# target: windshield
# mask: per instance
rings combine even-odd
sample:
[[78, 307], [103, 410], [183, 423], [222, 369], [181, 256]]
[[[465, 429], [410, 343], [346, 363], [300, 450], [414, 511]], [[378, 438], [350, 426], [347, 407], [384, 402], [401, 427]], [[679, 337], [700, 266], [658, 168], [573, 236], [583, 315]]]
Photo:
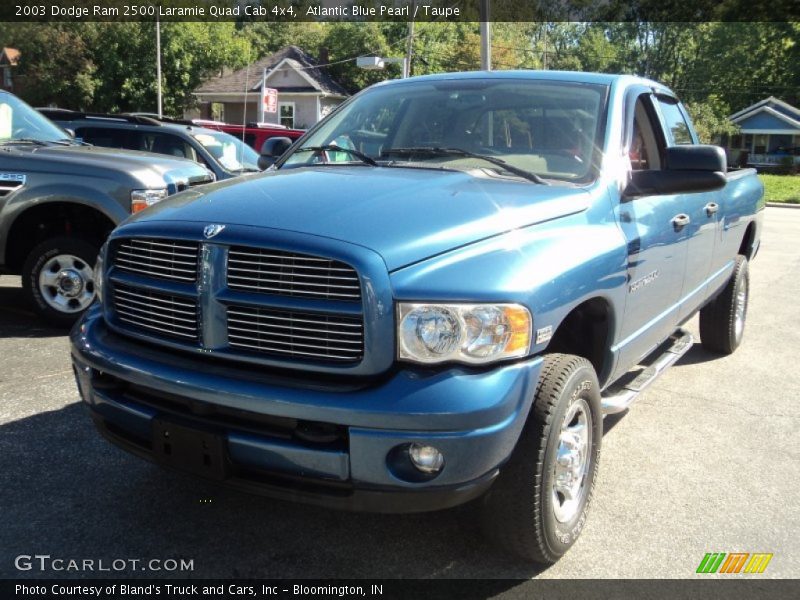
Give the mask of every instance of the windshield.
[[356, 97], [324, 121], [281, 166], [294, 167], [313, 164], [370, 164], [355, 153], [360, 153], [382, 166], [403, 166], [429, 168], [482, 169], [510, 177], [524, 177], [536, 182], [536, 177], [584, 183], [595, 178], [607, 86], [548, 81], [497, 79], [461, 79], [457, 80], [425, 81], [375, 87]]
[[260, 171], [258, 164], [259, 155], [249, 146], [233, 136], [223, 132], [211, 131], [205, 131], [201, 133], [194, 134], [195, 139], [204, 146], [209, 153], [226, 169], [232, 171]]
[[21, 100], [10, 94], [0, 92], [0, 143], [5, 143], [17, 140], [32, 140], [44, 142], [53, 142], [62, 141], [68, 138], [68, 134]]

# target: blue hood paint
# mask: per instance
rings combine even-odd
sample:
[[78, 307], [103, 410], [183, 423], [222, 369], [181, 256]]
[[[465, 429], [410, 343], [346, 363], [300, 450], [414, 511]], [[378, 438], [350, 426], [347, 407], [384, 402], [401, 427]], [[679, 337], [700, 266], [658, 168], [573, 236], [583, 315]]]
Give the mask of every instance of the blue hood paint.
[[438, 254], [522, 227], [585, 210], [590, 202], [586, 190], [564, 186], [549, 186], [492, 177], [483, 173], [421, 169], [355, 166], [330, 166], [286, 170], [198, 188], [162, 202], [127, 222], [184, 221], [259, 226], [332, 238], [364, 246], [379, 253], [391, 271]]

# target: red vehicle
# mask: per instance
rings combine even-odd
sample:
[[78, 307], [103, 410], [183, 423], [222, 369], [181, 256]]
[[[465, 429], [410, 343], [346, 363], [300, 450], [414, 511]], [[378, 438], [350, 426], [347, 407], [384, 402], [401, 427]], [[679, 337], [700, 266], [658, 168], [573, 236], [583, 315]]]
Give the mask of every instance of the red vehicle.
[[305, 132], [304, 130], [294, 129], [283, 127], [279, 125], [271, 124], [248, 123], [246, 126], [231, 124], [208, 120], [197, 119], [192, 121], [195, 124], [211, 129], [223, 131], [240, 139], [260, 153], [263, 145], [266, 140], [276, 137], [285, 137], [289, 138], [293, 141], [302, 136]]

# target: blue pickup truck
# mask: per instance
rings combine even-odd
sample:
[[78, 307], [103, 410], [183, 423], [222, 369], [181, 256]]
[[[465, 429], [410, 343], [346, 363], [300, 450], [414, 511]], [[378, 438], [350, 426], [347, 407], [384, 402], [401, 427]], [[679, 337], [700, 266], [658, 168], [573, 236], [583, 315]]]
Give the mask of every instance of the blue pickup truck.
[[699, 311], [702, 346], [723, 355], [734, 351], [742, 340], [748, 301], [748, 265], [759, 249], [764, 191], [753, 170], [729, 170], [721, 149], [699, 144], [686, 110], [668, 88], [637, 77], [561, 72], [477, 72], [420, 77], [378, 84], [353, 97], [298, 141], [274, 141], [277, 163], [263, 175], [190, 189], [129, 219], [114, 231], [100, 255], [95, 279], [100, 298], [71, 332], [72, 353], [78, 386], [97, 428], [109, 441], [145, 459], [273, 497], [346, 509], [391, 512], [438, 510], [471, 501], [481, 510], [488, 535], [530, 562], [552, 563], [567, 551], [582, 531], [596, 478], [604, 415], [626, 410], [636, 396], [692, 346], [692, 337], [680, 326]]

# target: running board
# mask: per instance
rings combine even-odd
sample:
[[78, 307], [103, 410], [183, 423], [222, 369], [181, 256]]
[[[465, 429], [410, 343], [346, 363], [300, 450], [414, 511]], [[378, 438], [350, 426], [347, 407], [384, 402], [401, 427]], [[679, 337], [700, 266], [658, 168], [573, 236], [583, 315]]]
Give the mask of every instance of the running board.
[[659, 355], [637, 375], [630, 381], [610, 387], [602, 396], [601, 403], [603, 415], [620, 413], [628, 409], [641, 392], [650, 385], [671, 366], [676, 362], [693, 346], [694, 340], [690, 333], [682, 329], [677, 329], [662, 347], [669, 344], [663, 352]]

